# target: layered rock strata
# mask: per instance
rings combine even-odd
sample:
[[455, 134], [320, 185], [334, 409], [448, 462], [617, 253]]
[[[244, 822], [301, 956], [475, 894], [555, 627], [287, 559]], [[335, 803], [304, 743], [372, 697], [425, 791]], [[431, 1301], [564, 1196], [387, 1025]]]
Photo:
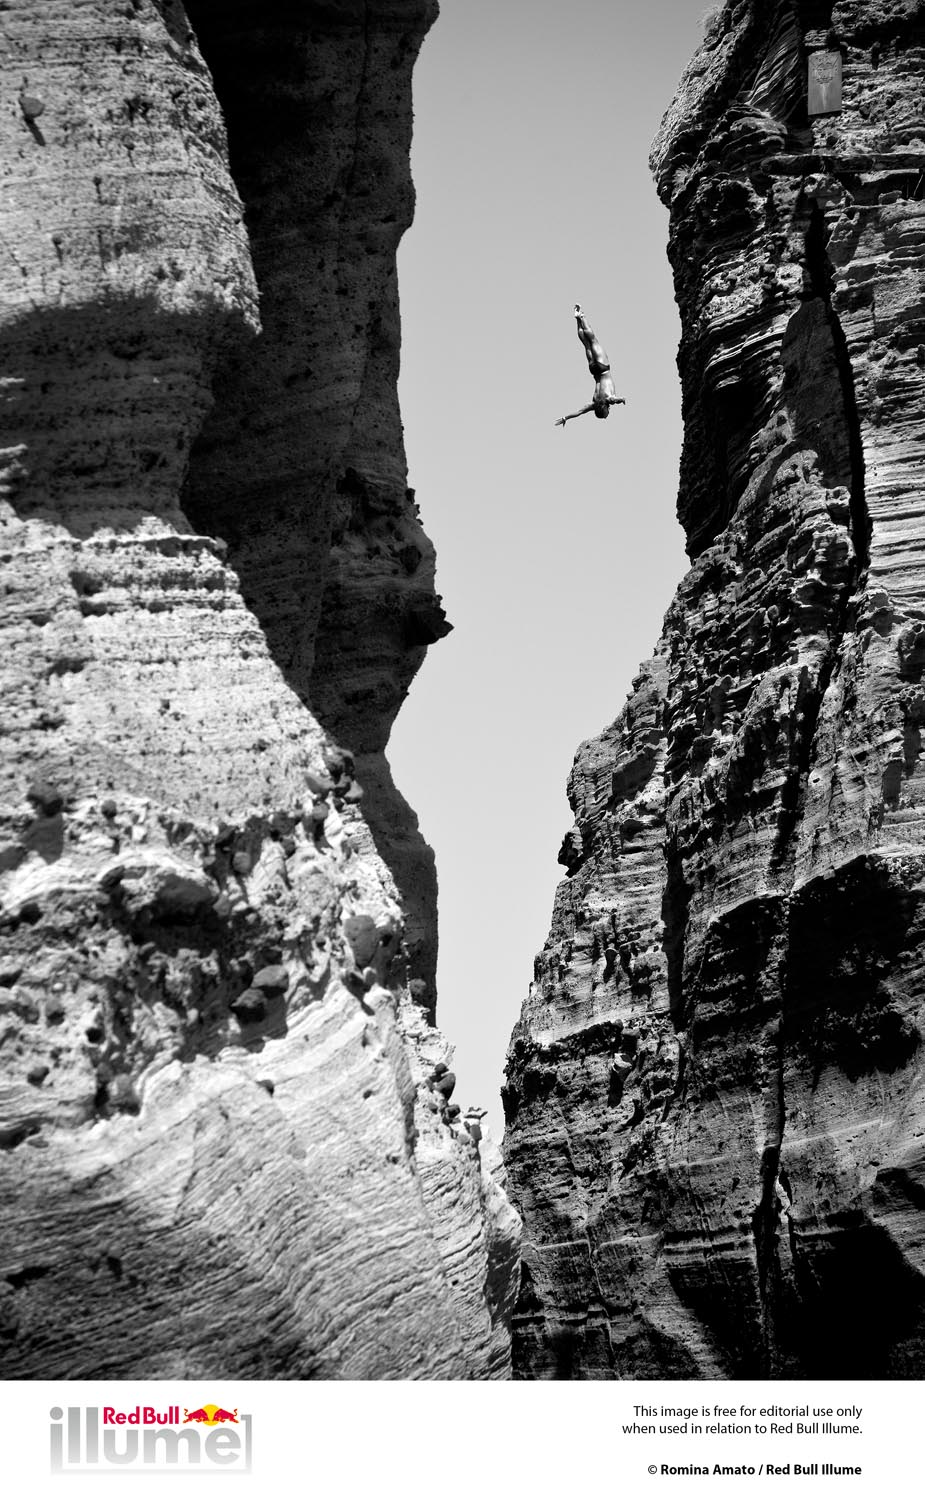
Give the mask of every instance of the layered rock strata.
[[[718, 11], [664, 121], [652, 155], [660, 193], [671, 211], [670, 253], [683, 325], [680, 355], [685, 427], [679, 506], [693, 564], [667, 614], [663, 636], [615, 723], [579, 749], [568, 786], [576, 821], [565, 841], [553, 925], [509, 1052], [506, 1159], [525, 1222], [524, 1275], [515, 1326], [515, 1372], [524, 1377], [913, 1377], [925, 1371], [925, 983], [925, 772], [922, 757], [925, 650], [925, 7], [920, 3], [743, 3]], [[816, 50], [842, 53], [842, 109], [807, 117], [808, 55]]]
[[[452, 1106], [447, 1044], [432, 1025], [433, 887], [413, 820], [398, 813], [383, 752], [391, 722], [426, 647], [447, 628], [433, 588], [433, 555], [408, 492], [395, 390], [399, 337], [394, 251], [413, 210], [408, 164], [411, 65], [436, 8], [427, 0], [200, 3], [11, 0], [4, 6], [2, 483], [3, 776], [0, 797], [0, 1161], [5, 1209], [0, 1241], [0, 1361], [5, 1377], [495, 1377], [505, 1374], [517, 1231], [497, 1154]], [[406, 902], [400, 888], [417, 862], [426, 872]]]

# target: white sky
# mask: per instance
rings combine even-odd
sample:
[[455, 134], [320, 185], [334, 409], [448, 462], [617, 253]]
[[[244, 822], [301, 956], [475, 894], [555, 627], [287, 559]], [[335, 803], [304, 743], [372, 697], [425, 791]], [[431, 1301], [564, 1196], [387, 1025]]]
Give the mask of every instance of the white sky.
[[[396, 778], [436, 851], [440, 893], [438, 1023], [456, 1048], [457, 1101], [482, 1104], [500, 1134], [500, 1088], [508, 1040], [549, 926], [560, 842], [572, 820], [563, 788], [577, 745], [617, 716], [640, 662], [650, 654], [685, 562], [675, 510], [680, 430], [676, 352], [679, 330], [666, 254], [667, 222], [647, 169], [648, 150], [685, 64], [701, 38], [706, 0], [442, 0], [441, 16], [424, 44], [415, 74], [415, 132], [412, 162], [418, 209], [399, 256], [403, 338], [401, 396], [411, 482], [438, 555], [438, 585], [455, 632], [432, 649], [395, 726], [388, 752]], [[578, 300], [610, 355], [617, 391], [628, 399], [604, 423], [589, 415], [558, 429], [553, 422], [589, 401], [593, 385], [571, 314]]]

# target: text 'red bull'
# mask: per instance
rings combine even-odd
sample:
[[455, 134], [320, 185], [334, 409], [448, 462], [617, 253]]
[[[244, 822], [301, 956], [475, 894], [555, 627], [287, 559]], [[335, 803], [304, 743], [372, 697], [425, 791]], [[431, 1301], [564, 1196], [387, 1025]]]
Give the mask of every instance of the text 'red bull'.
[[118, 1411], [113, 1407], [103, 1407], [102, 1414], [103, 1425], [130, 1425], [134, 1426], [173, 1425], [180, 1425], [179, 1407], [170, 1405], [166, 1413], [158, 1412], [152, 1407], [136, 1407], [131, 1411]]

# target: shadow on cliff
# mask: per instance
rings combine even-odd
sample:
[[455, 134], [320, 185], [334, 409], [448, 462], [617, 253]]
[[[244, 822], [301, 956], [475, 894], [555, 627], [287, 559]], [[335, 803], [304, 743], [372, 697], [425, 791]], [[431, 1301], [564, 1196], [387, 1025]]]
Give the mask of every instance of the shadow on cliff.
[[384, 754], [391, 726], [428, 646], [448, 630], [433, 590], [433, 552], [423, 535], [406, 479], [396, 387], [400, 338], [395, 251], [414, 208], [409, 168], [411, 68], [423, 33], [437, 12], [427, 0], [394, 16], [362, 3], [266, 4], [256, 0], [188, 0], [186, 7], [226, 119], [231, 172], [242, 199], [260, 296], [262, 331], [253, 349], [225, 360], [215, 379], [215, 403], [192, 454], [182, 505], [198, 530], [224, 538], [244, 596], [286, 681], [332, 739], [352, 751], [365, 794], [362, 809], [379, 853], [392, 872], [408, 914], [411, 973], [424, 988], [418, 999], [433, 1013], [436, 951], [436, 883], [433, 856], [394, 784]]
[[214, 308], [197, 315], [166, 312], [153, 295], [25, 315], [5, 329], [5, 392], [0, 414], [0, 494], [21, 521], [40, 520], [65, 528], [76, 540], [86, 541], [105, 528], [149, 530], [158, 519], [184, 530], [177, 500], [189, 452], [210, 404], [213, 368], [223, 353], [251, 338], [241, 318]]
[[[760, 1163], [765, 1182], [763, 1222], [756, 1226], [757, 1269], [750, 1257], [729, 1258], [711, 1248], [692, 1258], [685, 1232], [668, 1240], [668, 1275], [676, 1295], [708, 1332], [729, 1378], [908, 1378], [920, 1370], [925, 1338], [925, 1279], [903, 1251], [903, 1221], [920, 1213], [925, 1200], [924, 1162], [911, 1137], [904, 1148], [898, 1102], [907, 1096], [914, 1111], [914, 1063], [922, 1041], [917, 1025], [918, 960], [925, 934], [921, 860], [894, 869], [886, 858], [864, 856], [785, 897], [766, 898], [716, 924], [697, 979], [710, 1004], [700, 1001], [693, 1030], [695, 1062], [686, 1101], [687, 1112], [709, 1122], [716, 1092], [738, 1086], [735, 1046], [747, 1039], [756, 1092], [773, 1101], [779, 1086], [779, 1112]], [[839, 1204], [828, 1185], [844, 1177], [839, 1090], [871, 1090], [885, 1142], [870, 1163], [876, 1170]], [[863, 1105], [847, 1104], [845, 1129]], [[875, 1122], [856, 1121], [858, 1132]]]

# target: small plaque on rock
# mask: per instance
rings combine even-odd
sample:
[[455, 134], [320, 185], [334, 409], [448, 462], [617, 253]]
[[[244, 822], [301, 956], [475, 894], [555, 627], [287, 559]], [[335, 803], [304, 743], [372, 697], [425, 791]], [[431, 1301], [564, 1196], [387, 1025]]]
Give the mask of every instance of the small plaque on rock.
[[811, 118], [840, 112], [842, 105], [842, 57], [840, 51], [815, 51], [809, 57], [808, 113]]

